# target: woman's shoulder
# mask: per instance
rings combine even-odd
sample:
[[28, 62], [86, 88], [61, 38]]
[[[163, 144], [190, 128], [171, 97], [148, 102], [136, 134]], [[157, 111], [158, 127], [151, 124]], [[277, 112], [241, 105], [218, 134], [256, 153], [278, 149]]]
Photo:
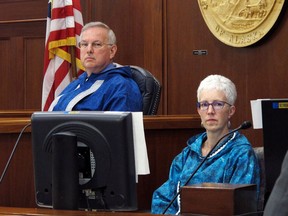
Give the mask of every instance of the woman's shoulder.
[[242, 134], [241, 134], [237, 132], [239, 134], [237, 134], [235, 139], [234, 142], [230, 143], [233, 145], [230, 145], [231, 149], [231, 153], [232, 152], [238, 155], [244, 154], [253, 156], [254, 155], [255, 155], [253, 148], [251, 144], [247, 138], [247, 137]]
[[244, 148], [250, 148], [252, 147], [250, 142], [246, 136], [237, 131], [238, 132], [235, 132], [233, 136], [235, 137], [232, 139], [234, 147], [235, 146], [240, 146]]

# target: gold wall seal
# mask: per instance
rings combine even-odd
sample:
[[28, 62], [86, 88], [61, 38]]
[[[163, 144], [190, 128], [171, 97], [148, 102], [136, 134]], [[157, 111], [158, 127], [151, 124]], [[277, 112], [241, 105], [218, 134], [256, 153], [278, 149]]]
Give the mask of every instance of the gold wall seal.
[[197, 0], [203, 17], [209, 29], [219, 40], [228, 45], [235, 47], [243, 47], [251, 45], [258, 41], [266, 35], [275, 23], [283, 7], [285, 0]]

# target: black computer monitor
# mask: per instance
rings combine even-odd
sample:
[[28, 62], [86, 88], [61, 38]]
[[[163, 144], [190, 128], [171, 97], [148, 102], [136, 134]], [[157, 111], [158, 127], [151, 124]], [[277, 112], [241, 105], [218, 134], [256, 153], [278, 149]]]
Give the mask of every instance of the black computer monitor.
[[263, 141], [264, 151], [265, 171], [266, 181], [265, 190], [265, 201], [267, 201], [277, 179], [280, 174], [283, 160], [288, 149], [288, 132], [287, 128], [288, 116], [288, 99], [273, 99], [269, 100], [262, 100], [262, 110], [263, 132]]
[[37, 112], [33, 113], [31, 118], [32, 130], [32, 140], [36, 202], [39, 207], [49, 207], [59, 209], [90, 209], [120, 211], [132, 211], [137, 210], [137, 197], [135, 171], [132, 119], [132, 114], [128, 112], [105, 112], [82, 111], [78, 112]]

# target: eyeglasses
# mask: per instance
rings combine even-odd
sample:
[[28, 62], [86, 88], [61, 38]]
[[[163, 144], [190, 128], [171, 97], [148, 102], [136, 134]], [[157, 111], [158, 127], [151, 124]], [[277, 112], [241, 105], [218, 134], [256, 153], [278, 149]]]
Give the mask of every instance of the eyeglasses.
[[110, 46], [114, 44], [109, 44], [96, 41], [91, 43], [85, 42], [86, 41], [82, 41], [78, 43], [79, 48], [81, 48], [86, 49], [89, 45], [90, 43], [93, 49], [99, 49], [103, 47], [105, 45], [110, 45]]
[[210, 105], [212, 106], [214, 110], [219, 110], [223, 109], [223, 108], [225, 105], [226, 104], [230, 106], [232, 106], [232, 105], [224, 101], [214, 101], [210, 103], [207, 101], [203, 101], [201, 102], [197, 102], [197, 108], [198, 108], [203, 111], [208, 110], [208, 109]]

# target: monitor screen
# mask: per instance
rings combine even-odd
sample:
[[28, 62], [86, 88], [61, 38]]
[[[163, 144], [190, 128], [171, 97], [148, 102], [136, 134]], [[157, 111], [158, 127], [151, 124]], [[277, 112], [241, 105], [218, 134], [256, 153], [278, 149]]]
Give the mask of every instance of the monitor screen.
[[132, 119], [132, 114], [128, 112], [109, 112], [82, 111], [78, 112], [37, 112], [33, 113], [31, 118], [34, 173], [36, 202], [39, 207], [49, 207], [57, 209], [86, 209], [90, 210], [97, 209], [117, 211], [130, 211], [137, 210], [137, 194], [136, 187]]
[[270, 100], [264, 100], [261, 102], [262, 106], [263, 135], [264, 156], [265, 166], [265, 181], [265, 201], [267, 201], [278, 177], [280, 175], [282, 163], [284, 159], [285, 155], [288, 150], [287, 140], [288, 138], [287, 128], [288, 114], [288, 99], [272, 99]]

